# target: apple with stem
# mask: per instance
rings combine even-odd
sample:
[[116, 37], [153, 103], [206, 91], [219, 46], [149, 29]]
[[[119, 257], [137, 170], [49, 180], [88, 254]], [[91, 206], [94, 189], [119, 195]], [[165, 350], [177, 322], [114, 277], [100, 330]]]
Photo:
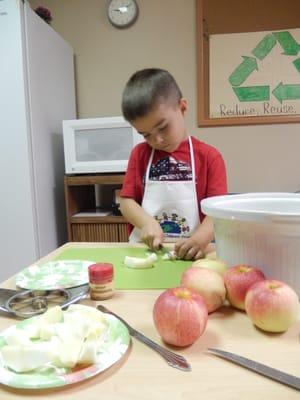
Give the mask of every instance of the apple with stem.
[[208, 313], [206, 305], [203, 299], [200, 295], [189, 289], [184, 287], [177, 287], [175, 288], [167, 289], [156, 299], [153, 310], [153, 317], [155, 326], [163, 340], [167, 343], [176, 346], [187, 346], [193, 343], [204, 333], [208, 318]]
[[223, 276], [225, 285], [227, 292], [227, 297], [231, 305], [241, 310], [245, 310], [245, 297], [248, 290], [254, 283], [265, 280], [266, 279], [264, 273], [259, 269], [255, 267], [241, 264], [242, 265], [237, 265], [230, 268], [225, 272]]
[[265, 331], [272, 332], [284, 332], [296, 321], [299, 315], [299, 300], [297, 295], [291, 287], [281, 281], [275, 280], [263, 280], [251, 286], [246, 295], [245, 304], [246, 312], [252, 321], [254, 325]]

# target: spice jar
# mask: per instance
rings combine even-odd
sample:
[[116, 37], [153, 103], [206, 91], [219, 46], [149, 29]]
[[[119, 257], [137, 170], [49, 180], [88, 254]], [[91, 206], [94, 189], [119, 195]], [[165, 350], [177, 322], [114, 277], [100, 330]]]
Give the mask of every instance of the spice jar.
[[109, 298], [113, 296], [114, 291], [113, 286], [113, 265], [109, 263], [97, 263], [89, 266], [88, 271], [89, 275], [90, 297], [93, 300], [104, 300]]

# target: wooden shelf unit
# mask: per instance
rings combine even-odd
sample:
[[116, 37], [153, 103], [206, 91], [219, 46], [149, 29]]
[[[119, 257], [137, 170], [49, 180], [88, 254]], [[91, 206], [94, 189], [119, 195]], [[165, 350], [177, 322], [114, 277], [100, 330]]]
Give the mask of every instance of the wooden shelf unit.
[[125, 174], [100, 174], [98, 175], [65, 175], [64, 182], [67, 220], [68, 240], [80, 242], [128, 242], [128, 232], [126, 220], [121, 216], [107, 215], [109, 216], [89, 215], [78, 216], [77, 214], [81, 212], [85, 212], [96, 208], [95, 185], [115, 187], [121, 188]]

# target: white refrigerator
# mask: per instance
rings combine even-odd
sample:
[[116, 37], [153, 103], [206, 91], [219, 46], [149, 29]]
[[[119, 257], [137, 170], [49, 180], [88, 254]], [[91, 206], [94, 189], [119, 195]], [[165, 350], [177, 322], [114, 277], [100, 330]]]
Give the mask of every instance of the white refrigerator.
[[28, 3], [21, 0], [0, 0], [0, 282], [24, 268], [66, 241], [66, 229], [63, 180], [64, 176], [64, 165], [62, 131], [62, 120], [76, 118], [73, 51], [69, 44], [31, 9]]

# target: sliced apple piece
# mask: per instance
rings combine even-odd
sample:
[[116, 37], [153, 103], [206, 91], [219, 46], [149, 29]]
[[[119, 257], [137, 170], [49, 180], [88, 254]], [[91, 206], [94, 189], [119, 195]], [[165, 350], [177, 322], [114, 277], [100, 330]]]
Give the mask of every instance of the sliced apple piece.
[[146, 258], [135, 257], [125, 256], [124, 263], [125, 266], [131, 268], [135, 268], [139, 269], [146, 268], [152, 268], [155, 261], [157, 261], [157, 255], [154, 253], [152, 253]]
[[3, 359], [5, 365], [11, 369], [19, 373], [29, 371], [37, 368], [46, 364], [51, 360], [48, 347], [39, 344], [22, 346], [14, 345], [10, 345], [4, 346], [1, 350], [2, 355]]

